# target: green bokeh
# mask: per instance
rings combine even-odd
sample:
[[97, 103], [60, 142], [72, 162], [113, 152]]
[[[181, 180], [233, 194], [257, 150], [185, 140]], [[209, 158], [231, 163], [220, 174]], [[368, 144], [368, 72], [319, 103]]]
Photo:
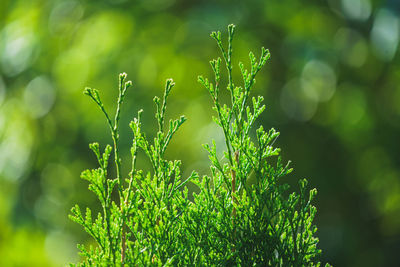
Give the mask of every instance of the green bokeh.
[[[339, 266], [395, 266], [400, 246], [400, 77], [398, 45], [400, 37], [400, 4], [396, 1], [359, 0], [323, 1], [264, 1], [108, 0], [1, 0], [0, 5], [0, 266], [61, 266], [77, 260], [76, 242], [92, 242], [85, 233], [66, 217], [71, 206], [76, 202], [95, 207], [94, 197], [87, 189], [87, 184], [78, 178], [82, 170], [97, 166], [87, 144], [97, 140], [103, 145], [112, 142], [98, 108], [81, 92], [85, 86], [99, 89], [107, 108], [112, 109], [117, 93], [117, 74], [125, 71], [134, 85], [127, 95], [121, 118], [121, 140], [123, 157], [128, 159], [131, 134], [128, 124], [140, 108], [144, 109], [144, 127], [150, 137], [156, 125], [152, 100], [154, 95], [161, 95], [165, 79], [172, 77], [176, 84], [169, 101], [168, 118], [185, 114], [188, 119], [167, 151], [168, 157], [182, 159], [186, 175], [194, 168], [201, 173], [208, 172], [207, 154], [200, 144], [214, 140], [223, 147], [222, 133], [212, 122], [211, 102], [207, 93], [197, 82], [197, 75], [212, 77], [208, 60], [217, 56], [217, 49], [208, 34], [213, 30], [225, 30], [228, 23], [237, 24], [237, 35], [234, 45], [234, 59], [248, 64], [248, 49], [258, 54], [261, 45], [269, 48], [273, 57], [257, 79], [255, 93], [265, 96], [267, 110], [260, 122], [265, 128], [274, 127], [282, 132], [278, 143], [283, 151], [284, 159], [292, 159], [295, 170], [287, 182], [294, 184], [297, 178], [307, 177], [319, 193], [317, 200], [320, 247], [324, 252], [321, 260]], [[148, 162], [138, 160], [141, 167], [148, 168]], [[238, 68], [232, 72], [239, 79]]]

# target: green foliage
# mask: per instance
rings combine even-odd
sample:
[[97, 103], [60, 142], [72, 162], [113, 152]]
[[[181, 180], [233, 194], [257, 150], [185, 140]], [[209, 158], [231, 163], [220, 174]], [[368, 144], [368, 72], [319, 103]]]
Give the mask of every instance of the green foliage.
[[[265, 109], [262, 96], [250, 98], [251, 89], [255, 83], [255, 77], [270, 57], [269, 50], [262, 48], [259, 60], [250, 52], [250, 70], [246, 69], [243, 63], [239, 63], [243, 81], [241, 86], [234, 83], [232, 73], [232, 43], [235, 29], [234, 25], [228, 25], [228, 49], [224, 48], [220, 32], [212, 32], [211, 37], [215, 39], [223, 57], [210, 61], [215, 76], [213, 82], [200, 76], [199, 81], [210, 93], [217, 116], [213, 119], [223, 131], [226, 148], [222, 159], [217, 153], [216, 143], [203, 145], [209, 154], [211, 174], [200, 177], [195, 171], [188, 177], [181, 177], [181, 161], [165, 159], [165, 151], [175, 133], [186, 120], [183, 116], [169, 122], [168, 131], [165, 126], [165, 115], [168, 97], [175, 83], [171, 79], [167, 80], [163, 98], [154, 97], [158, 130], [152, 143], [142, 131], [141, 122], [142, 109], [130, 124], [133, 133], [131, 170], [125, 178], [121, 173], [121, 161], [119, 150], [119, 122], [121, 107], [127, 89], [132, 83], [126, 80], [126, 73], [119, 76], [119, 94], [114, 122], [104, 107], [97, 90], [88, 88], [83, 92], [92, 98], [102, 111], [107, 120], [115, 148], [107, 145], [102, 154], [98, 143], [91, 144], [90, 148], [96, 155], [99, 165], [97, 169], [84, 171], [81, 177], [89, 182], [89, 190], [95, 193], [103, 209], [94, 218], [90, 209], [83, 214], [77, 204], [73, 209], [71, 219], [83, 226], [85, 230], [97, 243], [96, 247], [79, 246], [83, 260], [80, 266], [154, 265], [159, 266], [177, 265], [270, 266], [319, 266], [318, 257], [320, 250], [316, 247], [318, 240], [315, 236], [316, 228], [312, 223], [317, 210], [311, 203], [316, 194], [316, 189], [307, 190], [307, 180], [299, 180], [300, 191], [289, 193], [289, 186], [280, 179], [292, 171], [288, 164], [283, 164], [279, 156], [280, 150], [272, 146], [280, 133], [272, 129], [266, 132], [261, 125], [255, 132], [255, 138], [252, 138], [255, 122]], [[222, 104], [220, 98], [222, 60], [228, 73], [227, 89], [230, 94], [231, 104]], [[152, 170], [146, 173], [136, 167], [137, 151], [142, 149], [152, 165]], [[116, 178], [109, 177], [108, 166], [113, 149]], [[189, 194], [186, 185], [189, 181], [198, 187], [197, 193], [193, 193], [193, 201], [189, 201]]]

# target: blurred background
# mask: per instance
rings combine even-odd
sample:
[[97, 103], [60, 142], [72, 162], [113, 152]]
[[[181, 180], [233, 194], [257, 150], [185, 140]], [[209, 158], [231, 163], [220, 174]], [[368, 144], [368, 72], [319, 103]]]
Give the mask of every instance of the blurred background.
[[[396, 0], [353, 0], [307, 1], [307, 5], [298, 0], [198, 1], [172, 0], [0, 0], [0, 266], [62, 266], [79, 260], [75, 243], [91, 241], [86, 233], [66, 217], [74, 203], [96, 207], [94, 196], [87, 188], [87, 182], [78, 179], [82, 170], [96, 167], [95, 157], [88, 148], [88, 142], [99, 141], [103, 146], [111, 141], [106, 124], [98, 108], [81, 92], [85, 86], [99, 88], [107, 109], [113, 109], [117, 93], [118, 72], [126, 72], [135, 85], [129, 91], [122, 111], [121, 132], [123, 157], [127, 159], [132, 135], [128, 125], [140, 108], [144, 108], [144, 128], [150, 137], [155, 132], [153, 96], [162, 94], [165, 79], [172, 77], [177, 82], [169, 100], [168, 118], [174, 118], [184, 113], [188, 119], [169, 148], [168, 159], [182, 159], [185, 176], [194, 169], [203, 174], [208, 173], [207, 152], [200, 146], [214, 138], [223, 149], [222, 133], [213, 123], [210, 96], [196, 81], [199, 74], [212, 77], [208, 61], [218, 55], [216, 44], [208, 35], [212, 30], [221, 30], [226, 38], [226, 27], [230, 22], [238, 25], [234, 43], [234, 64], [241, 60], [248, 65], [248, 50], [260, 55], [260, 46], [268, 47], [273, 57], [259, 75], [253, 94], [263, 95], [267, 109], [260, 122], [265, 128], [273, 127], [282, 132], [277, 145], [282, 148], [284, 160], [293, 160], [294, 173], [284, 181], [293, 184], [300, 178], [309, 178], [311, 186], [318, 188], [316, 221], [322, 254], [321, 261], [338, 266], [398, 266], [400, 246], [400, 65], [398, 49], [400, 34], [400, 2]], [[238, 67], [234, 72], [239, 84]], [[146, 159], [138, 163], [146, 168]]]

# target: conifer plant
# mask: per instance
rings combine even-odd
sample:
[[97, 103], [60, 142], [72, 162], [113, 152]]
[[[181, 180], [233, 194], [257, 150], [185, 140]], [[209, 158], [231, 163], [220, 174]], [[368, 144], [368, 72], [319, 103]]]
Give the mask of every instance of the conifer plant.
[[[128, 174], [121, 173], [121, 161], [119, 139], [119, 124], [121, 109], [127, 90], [132, 84], [125, 73], [119, 75], [119, 94], [114, 119], [106, 110], [96, 89], [86, 88], [83, 92], [92, 99], [104, 114], [111, 133], [113, 146], [107, 145], [102, 151], [98, 142], [88, 145], [98, 159], [99, 168], [82, 172], [81, 177], [89, 182], [89, 188], [97, 197], [102, 210], [94, 215], [89, 207], [83, 213], [78, 205], [72, 208], [70, 218], [81, 225], [95, 242], [94, 246], [78, 245], [83, 261], [76, 266], [277, 266], [319, 266], [318, 258], [321, 252], [317, 247], [318, 239], [315, 235], [317, 228], [312, 223], [317, 210], [311, 203], [316, 194], [316, 189], [307, 190], [307, 179], [299, 180], [299, 192], [290, 192], [289, 187], [282, 178], [292, 171], [288, 162], [284, 164], [279, 155], [281, 149], [272, 147], [279, 134], [275, 129], [265, 131], [262, 126], [253, 132], [255, 123], [265, 109], [262, 96], [251, 97], [251, 90], [256, 82], [255, 77], [270, 57], [269, 50], [262, 48], [259, 59], [250, 51], [250, 68], [246, 69], [243, 63], [239, 63], [242, 81], [237, 83], [233, 81], [232, 47], [235, 25], [228, 25], [228, 47], [223, 46], [220, 32], [212, 32], [211, 36], [216, 42], [223, 56], [210, 62], [214, 75], [213, 82], [199, 75], [198, 81], [209, 91], [216, 115], [213, 119], [223, 132], [226, 146], [223, 155], [217, 155], [217, 147], [214, 141], [203, 146], [208, 151], [210, 162], [210, 174], [201, 176], [195, 171], [188, 177], [181, 177], [181, 161], [165, 159], [165, 152], [175, 133], [186, 120], [183, 116], [165, 125], [165, 116], [168, 98], [174, 85], [171, 78], [166, 81], [163, 98], [154, 97], [156, 109], [155, 117], [158, 127], [154, 140], [149, 140], [142, 130], [141, 110], [130, 124], [133, 134], [131, 153], [131, 170]], [[152, 168], [148, 173], [140, 169], [136, 165], [139, 149], [145, 152]], [[230, 95], [230, 104], [221, 103], [220, 95], [224, 87]], [[189, 200], [188, 181], [199, 187], [193, 195], [193, 200]], [[221, 65], [225, 65], [227, 80], [224, 86], [221, 77]], [[116, 174], [110, 174], [108, 170], [112, 155]]]

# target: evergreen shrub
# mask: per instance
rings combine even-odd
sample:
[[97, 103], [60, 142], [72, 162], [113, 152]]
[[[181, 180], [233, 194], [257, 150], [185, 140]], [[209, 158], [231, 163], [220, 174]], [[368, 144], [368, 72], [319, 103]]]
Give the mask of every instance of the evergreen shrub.
[[[210, 162], [210, 174], [201, 176], [194, 170], [188, 178], [181, 175], [181, 161], [165, 159], [165, 152], [175, 133], [186, 120], [184, 116], [170, 121], [166, 128], [165, 117], [168, 98], [174, 85], [173, 79], [167, 79], [162, 99], [154, 97], [156, 109], [155, 117], [158, 125], [156, 136], [152, 142], [142, 130], [141, 109], [130, 125], [133, 135], [131, 154], [131, 171], [127, 174], [121, 173], [121, 163], [119, 137], [119, 124], [121, 109], [127, 90], [132, 84], [125, 73], [119, 75], [119, 95], [114, 119], [106, 110], [96, 89], [87, 88], [83, 91], [96, 103], [106, 118], [113, 142], [113, 147], [108, 145], [102, 150], [97, 142], [89, 146], [97, 158], [100, 167], [82, 172], [81, 177], [89, 182], [89, 189], [97, 196], [102, 210], [94, 215], [89, 207], [84, 211], [77, 205], [72, 208], [70, 218], [81, 225], [98, 245], [92, 246], [78, 245], [83, 261], [76, 266], [216, 266], [319, 266], [318, 257], [321, 252], [317, 247], [318, 239], [315, 235], [317, 229], [313, 222], [317, 209], [311, 204], [317, 191], [307, 189], [307, 179], [299, 180], [299, 193], [289, 191], [289, 186], [281, 179], [293, 170], [279, 157], [280, 149], [273, 146], [280, 133], [273, 129], [266, 131], [262, 126], [253, 132], [255, 123], [265, 109], [262, 96], [251, 97], [251, 90], [255, 83], [255, 77], [270, 57], [269, 50], [262, 48], [259, 59], [250, 51], [250, 70], [239, 63], [242, 79], [241, 85], [234, 83], [232, 73], [232, 43], [236, 26], [228, 25], [228, 48], [223, 45], [220, 32], [212, 32], [211, 37], [216, 41], [223, 57], [210, 61], [215, 76], [212, 81], [199, 75], [198, 80], [210, 93], [216, 115], [213, 119], [223, 132], [226, 146], [223, 156], [217, 154], [216, 142], [203, 146], [208, 151]], [[143, 150], [153, 168], [148, 173], [136, 167], [138, 150]], [[230, 105], [220, 103], [221, 87], [226, 87], [230, 97]], [[193, 193], [193, 200], [189, 200], [188, 181], [198, 186], [197, 193]], [[226, 67], [227, 83], [223, 86], [221, 71], [222, 64]], [[108, 170], [111, 160], [115, 166], [116, 173], [111, 175]]]

